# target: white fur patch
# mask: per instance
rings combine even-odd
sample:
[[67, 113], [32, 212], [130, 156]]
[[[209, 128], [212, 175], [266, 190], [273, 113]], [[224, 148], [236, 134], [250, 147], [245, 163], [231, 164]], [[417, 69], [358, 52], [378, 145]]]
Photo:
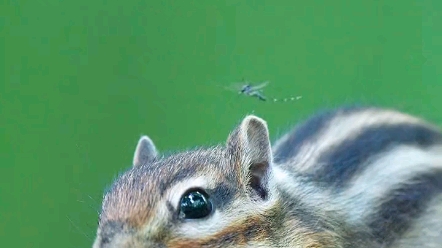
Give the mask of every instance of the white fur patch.
[[407, 146], [400, 146], [379, 156], [374, 160], [370, 161], [365, 170], [351, 182], [351, 185], [338, 199], [346, 209], [350, 219], [355, 221], [360, 220], [372, 213], [374, 207], [379, 203], [378, 199], [384, 197], [388, 192], [419, 174], [442, 168], [442, 152], [441, 148], [436, 148], [428, 150], [422, 150], [415, 147]]

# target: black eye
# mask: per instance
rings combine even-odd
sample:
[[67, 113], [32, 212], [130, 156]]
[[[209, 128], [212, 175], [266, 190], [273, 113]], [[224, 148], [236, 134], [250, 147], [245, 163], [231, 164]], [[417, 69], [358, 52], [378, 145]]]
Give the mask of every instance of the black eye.
[[196, 219], [203, 218], [207, 216], [211, 213], [212, 209], [212, 205], [208, 198], [207, 194], [201, 190], [192, 190], [185, 193], [181, 199], [180, 206], [180, 217], [187, 219]]

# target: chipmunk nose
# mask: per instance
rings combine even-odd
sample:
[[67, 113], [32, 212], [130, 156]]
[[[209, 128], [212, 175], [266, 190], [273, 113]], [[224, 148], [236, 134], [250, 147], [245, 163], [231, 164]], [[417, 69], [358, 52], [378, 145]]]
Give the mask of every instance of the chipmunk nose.
[[101, 230], [102, 230], [102, 235], [101, 235], [104, 240], [104, 238], [108, 239], [112, 239], [116, 234], [121, 233], [124, 231], [124, 225], [122, 222], [118, 221], [107, 221], [103, 226]]
[[98, 235], [92, 248], [143, 248], [147, 247], [152, 248], [165, 248], [166, 246], [164, 244], [146, 239], [137, 235], [135, 230], [130, 228], [122, 222], [118, 221], [107, 221], [101, 225]]
[[95, 242], [94, 247], [95, 248], [99, 248], [111, 246], [113, 242], [113, 240], [117, 234], [122, 234], [128, 231], [124, 229], [124, 223], [119, 221], [108, 221], [101, 225], [98, 236]]

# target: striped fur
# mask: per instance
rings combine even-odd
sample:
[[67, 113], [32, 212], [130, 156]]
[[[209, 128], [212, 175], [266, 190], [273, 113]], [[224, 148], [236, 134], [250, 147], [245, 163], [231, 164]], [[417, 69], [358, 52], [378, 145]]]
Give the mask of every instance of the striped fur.
[[[133, 167], [117, 179], [112, 188], [105, 194], [94, 248], [131, 247], [307, 247], [392, 247], [442, 247], [442, 136], [438, 128], [418, 118], [392, 110], [375, 108], [343, 108], [316, 115], [287, 133], [271, 147], [266, 121], [254, 116], [247, 116], [228, 137], [226, 145], [189, 151], [165, 157], [160, 157], [153, 142], [146, 136], [141, 138], [134, 156]], [[213, 213], [202, 219], [186, 220], [179, 216], [178, 206], [182, 195], [190, 188], [201, 188], [206, 191], [214, 207]]]

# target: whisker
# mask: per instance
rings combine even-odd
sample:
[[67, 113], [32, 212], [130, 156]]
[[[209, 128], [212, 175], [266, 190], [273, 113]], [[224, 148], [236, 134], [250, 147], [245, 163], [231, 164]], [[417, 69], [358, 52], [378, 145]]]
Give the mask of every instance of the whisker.
[[67, 214], [66, 216], [67, 218], [72, 225], [79, 233], [83, 235], [90, 240], [92, 240], [91, 236], [90, 236], [87, 234], [82, 230], [81, 229], [78, 225], [77, 226]]

